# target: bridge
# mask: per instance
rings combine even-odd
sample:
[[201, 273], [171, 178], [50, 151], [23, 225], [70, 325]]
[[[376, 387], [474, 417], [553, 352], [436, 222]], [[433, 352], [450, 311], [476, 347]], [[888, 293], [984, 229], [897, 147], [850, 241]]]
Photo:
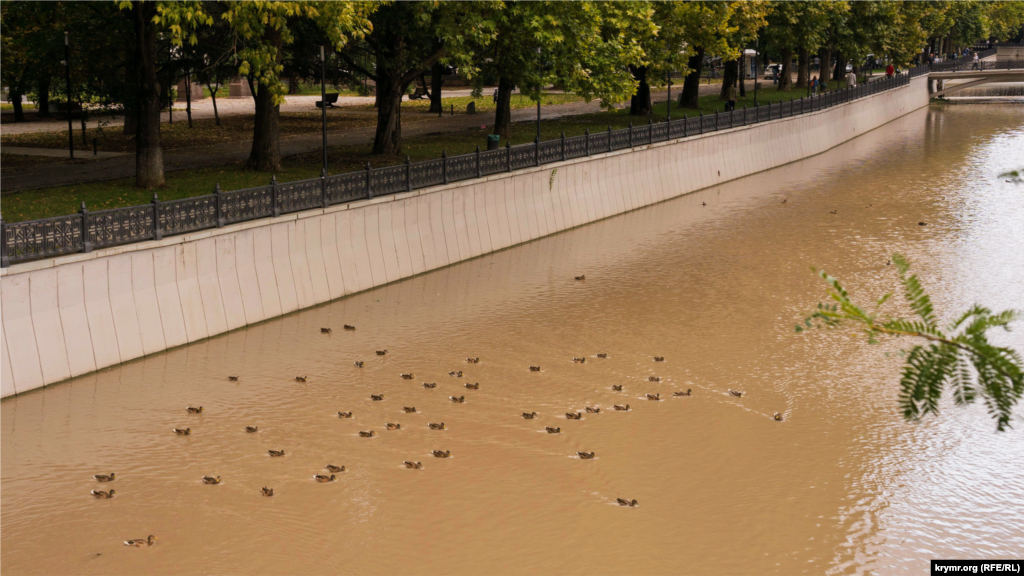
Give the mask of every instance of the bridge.
[[[978, 86], [983, 84], [999, 82], [1024, 82], [1024, 60], [1005, 60], [1003, 61], [981, 61], [977, 63], [965, 62], [951, 69], [940, 71], [933, 71], [929, 73], [929, 93], [932, 98], [937, 98], [962, 89]], [[948, 80], [956, 80], [956, 84], [947, 85]]]

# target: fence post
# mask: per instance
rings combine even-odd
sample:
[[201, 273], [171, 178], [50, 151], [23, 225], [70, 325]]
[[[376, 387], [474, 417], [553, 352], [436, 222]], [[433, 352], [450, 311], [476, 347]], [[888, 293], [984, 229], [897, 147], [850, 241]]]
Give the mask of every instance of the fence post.
[[769, 103], [767, 107], [768, 107], [768, 121], [772, 120], [771, 119], [772, 103]]
[[411, 176], [411, 161], [409, 156], [407, 154], [405, 165], [406, 163], [406, 173], [405, 175], [406, 179], [406, 191], [412, 191]]
[[719, 112], [716, 108], [714, 117], [715, 121], [715, 131], [719, 131]]
[[442, 164], [443, 182], [445, 185], [449, 183], [447, 171], [447, 159], [446, 150], [442, 150]]
[[540, 165], [539, 160], [539, 147], [540, 143], [539, 136], [537, 136], [534, 141], [535, 147], [535, 166], [539, 166]]
[[161, 240], [163, 236], [160, 220], [160, 202], [158, 198], [158, 194], [154, 192], [152, 200], [153, 212], [154, 240]]
[[699, 123], [699, 134], [703, 134], [704, 130], [703, 131], [704, 126], [703, 119], [703, 112], [701, 109], [699, 117], [700, 118]]
[[476, 147], [476, 177], [479, 178], [481, 177], [481, 157], [480, 148], [478, 144]]
[[216, 226], [218, 228], [222, 228], [225, 224], [225, 220], [223, 217], [222, 190], [218, 182], [215, 188], [214, 195], [215, 193]]
[[649, 116], [648, 139], [648, 144], [653, 144], [653, 123], [651, 118]]
[[280, 215], [280, 211], [277, 192], [277, 188], [276, 175], [272, 175], [271, 186], [271, 217], [277, 217]]
[[608, 152], [612, 152], [612, 130], [610, 126], [610, 125], [607, 126], [608, 140]]
[[800, 112], [798, 113], [803, 114], [804, 112], [804, 98], [802, 95], [800, 98]]
[[684, 116], [682, 120], [684, 131], [683, 137], [685, 138], [688, 137], [688, 115], [684, 113]]
[[506, 140], [506, 166], [507, 172], [512, 172], [511, 151], [510, 140]]
[[628, 134], [628, 136], [629, 148], [633, 148], [633, 124], [631, 120], [629, 123]]
[[6, 268], [10, 265], [8, 252], [6, 238], [6, 224], [1, 215], [0, 216], [0, 268]]
[[743, 112], [742, 125], [745, 126], [748, 124], [747, 111], [747, 107], [745, 103], [743, 106]]
[[88, 211], [85, 202], [82, 201], [80, 209], [81, 224], [83, 243], [83, 249], [82, 251], [86, 253], [91, 252], [93, 247], [88, 228]]
[[321, 186], [321, 207], [324, 208], [328, 207], [327, 193], [326, 186], [326, 170], [322, 167], [320, 180]]
[[590, 156], [590, 144], [589, 140], [590, 136], [589, 132], [589, 128], [585, 129], [585, 152], [586, 156]]
[[366, 178], [366, 191], [368, 199], [372, 199], [373, 195], [371, 185], [371, 165], [369, 161], [367, 161], [365, 170]]
[[564, 131], [562, 131], [561, 134], [561, 160], [563, 161], [566, 159], [565, 154], [565, 138]]

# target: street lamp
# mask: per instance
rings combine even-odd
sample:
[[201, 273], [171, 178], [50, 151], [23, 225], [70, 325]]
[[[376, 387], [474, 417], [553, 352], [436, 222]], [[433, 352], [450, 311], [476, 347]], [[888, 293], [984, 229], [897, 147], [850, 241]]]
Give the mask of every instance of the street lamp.
[[327, 159], [326, 119], [326, 109], [327, 105], [326, 98], [325, 77], [326, 73], [325, 52], [325, 47], [322, 45], [320, 49], [321, 63], [321, 98], [322, 120], [322, 152], [323, 156], [322, 165], [322, 175], [326, 176]]
[[[537, 118], [536, 122], [537, 126], [536, 139], [537, 144], [539, 145], [541, 136], [541, 83], [540, 79], [537, 86], [538, 90], [537, 101]], [[538, 61], [538, 68], [541, 68], [540, 63], [541, 48], [537, 47]]]
[[671, 62], [672, 60], [671, 55], [672, 53], [671, 42], [666, 41], [666, 44], [669, 51], [667, 78], [667, 91], [668, 89], [667, 98], [667, 122], [671, 123], [671, 104], [672, 100], [671, 93], [672, 82], [671, 78], [672, 70]]
[[74, 148], [72, 115], [72, 101], [71, 97], [72, 91], [71, 87], [70, 70], [69, 31], [64, 31], [65, 49], [65, 59], [64, 61], [66, 76], [67, 106], [67, 111], [69, 146], [69, 151], [70, 159], [74, 159]]
[[758, 83], [759, 77], [758, 64], [760, 55], [759, 46], [759, 38], [755, 38], [755, 52], [754, 57], [755, 61], [754, 72], [754, 107], [758, 106]]

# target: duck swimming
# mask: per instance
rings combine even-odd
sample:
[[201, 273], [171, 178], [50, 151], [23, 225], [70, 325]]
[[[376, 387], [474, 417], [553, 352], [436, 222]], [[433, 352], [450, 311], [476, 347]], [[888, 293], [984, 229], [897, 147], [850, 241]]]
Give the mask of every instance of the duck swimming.
[[124, 541], [124, 544], [127, 546], [137, 547], [150, 546], [154, 544], [157, 537], [153, 535], [149, 535], [147, 539], [132, 539]]
[[245, 426], [245, 431], [248, 433], [254, 433], [258, 431], [258, 426]]
[[431, 430], [445, 430], [446, 426], [444, 422], [440, 423], [429, 423], [428, 426]]
[[532, 365], [528, 367], [530, 371], [537, 372], [541, 371], [541, 368], [538, 366], [532, 366]]
[[375, 432], [371, 430], [369, 431], [360, 431], [359, 434], [360, 437], [369, 438], [375, 436]]
[[416, 413], [417, 411], [415, 407], [403, 407], [404, 412], [407, 413]]
[[238, 381], [239, 379], [239, 377], [234, 375], [229, 375], [231, 376], [228, 376], [229, 381]]
[[110, 482], [116, 480], [116, 474], [113, 472], [108, 475], [99, 474], [93, 476], [96, 481], [103, 482]]
[[386, 429], [394, 431], [395, 430], [400, 430], [401, 428], [401, 424], [395, 423], [386, 423]]
[[660, 382], [661, 380], [661, 378], [657, 376], [649, 376], [648, 379], [648, 381], [653, 382]]
[[100, 499], [109, 499], [114, 497], [115, 491], [112, 489], [108, 491], [96, 490], [92, 490], [91, 493], [95, 498]]
[[374, 401], [383, 401], [385, 397], [384, 393], [377, 395], [371, 395], [371, 400]]
[[451, 454], [450, 450], [440, 451], [442, 450], [433, 450], [432, 452], [433, 456], [437, 457], [438, 458], [450, 458]]
[[451, 371], [450, 370], [449, 375], [455, 377], [462, 377], [463, 375], [463, 371], [459, 370], [460, 371]]
[[202, 476], [202, 483], [210, 485], [215, 485], [221, 483], [221, 477], [219, 476], [214, 477], [208, 476]]
[[316, 482], [323, 483], [333, 482], [336, 481], [336, 477], [333, 473], [329, 476], [317, 474], [313, 477]]
[[608, 358], [608, 354], [606, 353], [599, 353], [595, 356], [598, 358], [604, 359]]
[[188, 413], [194, 414], [198, 414], [203, 412], [203, 407], [201, 406], [197, 408], [195, 407], [190, 406], [186, 409]]
[[343, 326], [344, 330], [347, 330], [352, 331], [356, 330], [356, 327], [349, 325], [347, 325], [347, 324]]
[[595, 452], [577, 452], [578, 457], [581, 459], [593, 459], [597, 456]]
[[534, 412], [530, 412], [532, 413], [522, 413], [522, 417], [525, 419], [534, 419], [538, 413]]
[[649, 394], [649, 393], [645, 395], [647, 399], [653, 401], [660, 401], [660, 393], [654, 394]]
[[469, 363], [471, 363], [476, 364], [480, 362], [480, 358], [478, 357], [474, 357], [476, 358], [468, 358], [465, 360]]
[[416, 378], [414, 377], [416, 376], [412, 373], [403, 373], [402, 375], [401, 373], [401, 378], [409, 380]]
[[576, 363], [584, 363], [586, 362], [586, 358], [584, 357], [573, 357], [573, 362]]
[[423, 383], [423, 387], [427, 389], [433, 389], [437, 387], [437, 384], [435, 383]]
[[741, 397], [745, 393], [744, 392], [736, 390], [730, 389], [728, 391], [730, 395], [737, 397]]
[[582, 276], [575, 276], [574, 279], [578, 281], [582, 281], [586, 279], [585, 275], [580, 275]]
[[561, 431], [560, 427], [545, 427], [546, 432], [550, 434], [559, 434], [562, 432]]
[[320, 332], [326, 334], [332, 333], [332, 329], [330, 328], [322, 328], [321, 327]]
[[420, 462], [404, 461], [403, 464], [404, 464], [406, 468], [413, 469], [422, 469], [423, 467], [422, 463]]
[[773, 417], [774, 420], [777, 421], [783, 421], [783, 419], [784, 419], [782, 414], [778, 412], [776, 412]]
[[261, 490], [263, 496], [267, 497], [271, 497], [274, 496], [274, 491], [272, 488], [264, 487]]
[[617, 404], [613, 406], [615, 410], [620, 411], [629, 411], [630, 409], [630, 405], [628, 404], [624, 405], [617, 405]]
[[585, 407], [585, 411], [588, 413], [600, 413], [600, 408], [598, 407]]
[[635, 507], [638, 506], [638, 501], [635, 499], [631, 500], [622, 498], [617, 498], [617, 503], [621, 506]]
[[578, 412], [574, 413], [567, 413], [569, 412], [565, 413], [566, 418], [570, 420], [581, 420], [582, 418], [582, 414]]
[[385, 350], [380, 350], [376, 351], [376, 355], [381, 356], [387, 355], [388, 351], [387, 349], [383, 349]]
[[653, 358], [655, 362], [664, 362], [665, 360], [666, 359], [662, 356], [655, 356]]
[[677, 397], [685, 397], [692, 396], [692, 392], [691, 388], [686, 390], [688, 391], [684, 392], [679, 391], [673, 392], [673, 395]]
[[453, 402], [458, 403], [465, 403], [465, 396], [456, 397], [454, 396], [450, 396], [450, 400]]
[[337, 466], [332, 464], [328, 464], [325, 469], [333, 473], [337, 473], [344, 472], [347, 468], [344, 466]]
[[285, 455], [285, 451], [283, 450], [274, 450], [270, 449], [272, 450], [268, 450], [268, 454], [272, 457], [280, 457]]
[[623, 389], [623, 385], [613, 385], [612, 388], [613, 391], [622, 391]]
[[475, 383], [471, 384], [466, 382], [465, 387], [465, 388], [474, 390], [478, 390], [480, 388], [480, 384], [479, 383]]
[[355, 361], [354, 364], [355, 366], [360, 368], [364, 367], [365, 363], [364, 361]]
[[352, 418], [353, 414], [354, 413], [350, 411], [348, 412], [344, 412], [339, 411], [337, 414], [339, 418]]
[[178, 435], [182, 435], [184, 436], [191, 435], [191, 431], [190, 428], [181, 429], [179, 428], [174, 428], [173, 431]]
[[295, 380], [296, 382], [305, 383], [307, 382], [308, 378], [307, 376], [295, 376]]

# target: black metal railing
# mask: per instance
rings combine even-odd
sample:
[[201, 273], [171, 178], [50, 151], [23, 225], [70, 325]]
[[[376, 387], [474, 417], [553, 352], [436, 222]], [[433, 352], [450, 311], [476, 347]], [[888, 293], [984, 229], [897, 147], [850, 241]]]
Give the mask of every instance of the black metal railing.
[[442, 158], [378, 168], [369, 165], [362, 171], [281, 183], [273, 179], [269, 185], [233, 191], [215, 190], [213, 194], [164, 202], [154, 196], [151, 204], [91, 212], [83, 204], [80, 214], [13, 223], [0, 222], [0, 256], [3, 268], [13, 263], [154, 239], [251, 220], [382, 196], [587, 156], [718, 131], [817, 111], [909, 84], [910, 78], [929, 71], [926, 65], [902, 74], [858, 86], [784, 102], [711, 114], [704, 114], [616, 130], [609, 129], [572, 137], [562, 136], [556, 139], [455, 156], [442, 154]]

